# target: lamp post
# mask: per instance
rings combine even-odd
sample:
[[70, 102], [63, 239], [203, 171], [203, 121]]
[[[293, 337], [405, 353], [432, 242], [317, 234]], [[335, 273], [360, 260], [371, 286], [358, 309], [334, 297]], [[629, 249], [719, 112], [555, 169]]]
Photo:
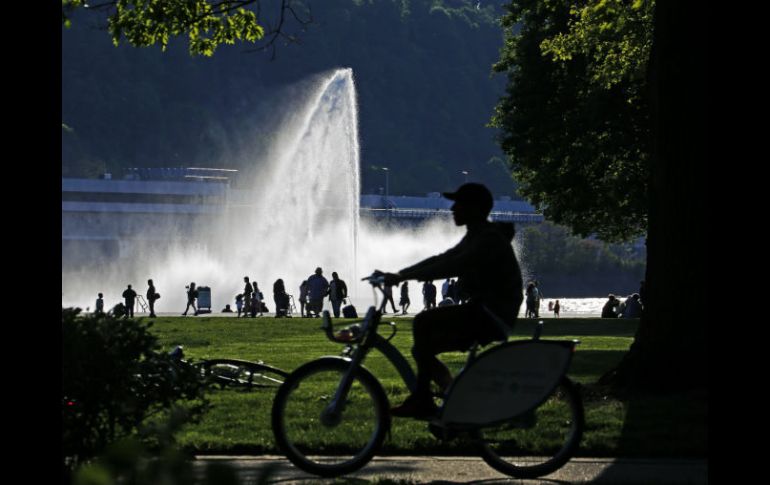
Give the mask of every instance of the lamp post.
[[465, 170], [460, 171], [464, 176], [464, 183], [467, 183], [468, 181], [468, 176], [469, 172]]
[[387, 200], [387, 198], [389, 194], [389, 171], [388, 167], [382, 167], [382, 169], [385, 173], [385, 196]]

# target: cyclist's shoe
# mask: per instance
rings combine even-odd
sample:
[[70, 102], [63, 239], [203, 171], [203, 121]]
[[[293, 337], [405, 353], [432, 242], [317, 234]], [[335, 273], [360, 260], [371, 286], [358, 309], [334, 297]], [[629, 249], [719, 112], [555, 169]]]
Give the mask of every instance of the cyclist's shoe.
[[413, 396], [409, 396], [402, 404], [391, 408], [390, 412], [391, 416], [398, 417], [403, 417], [419, 419], [430, 419], [434, 417], [438, 414], [438, 408], [432, 400], [431, 398], [423, 399], [416, 398]]

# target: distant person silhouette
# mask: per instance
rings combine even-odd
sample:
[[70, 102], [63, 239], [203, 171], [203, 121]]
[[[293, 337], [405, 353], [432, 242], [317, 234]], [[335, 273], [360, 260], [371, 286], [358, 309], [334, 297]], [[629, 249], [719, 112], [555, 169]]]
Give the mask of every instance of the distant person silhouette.
[[533, 308], [534, 314], [534, 318], [539, 318], [540, 303], [543, 296], [541, 291], [539, 287], [539, 283], [536, 279], [533, 283], [534, 284], [533, 291], [534, 299]]
[[233, 313], [233, 311], [231, 308], [230, 304], [226, 304], [225, 308], [220, 311], [223, 313]]
[[397, 311], [393, 298], [392, 293], [392, 285], [387, 285], [383, 287], [384, 292], [384, 296], [379, 310], [380, 310], [382, 314], [387, 314], [386, 307], [387, 303], [390, 302], [394, 315]]
[[456, 293], [456, 283], [454, 279], [452, 279], [449, 283], [447, 293], [447, 298], [448, 298], [452, 299], [455, 304], [459, 303]]
[[95, 302], [95, 309], [94, 313], [97, 314], [103, 314], [104, 312], [104, 305], [103, 294], [98, 292], [98, 296]]
[[154, 308], [155, 302], [160, 296], [157, 292], [152, 279], [149, 279], [147, 282], [149, 286], [146, 295], [147, 300], [149, 307], [150, 312], [149, 317], [154, 318], [156, 317]]
[[602, 309], [601, 318], [617, 318], [617, 310], [620, 302], [613, 294], [609, 294], [608, 299], [605, 303]]
[[554, 316], [558, 318], [560, 315], [560, 309], [561, 309], [559, 300], [556, 300], [554, 305], [553, 308]]
[[530, 281], [526, 287], [526, 303], [525, 318], [535, 318], [535, 303], [536, 299], [534, 282]]
[[404, 281], [401, 287], [401, 292], [399, 306], [403, 307], [402, 308], [402, 315], [406, 315], [409, 305], [410, 307], [410, 301], [408, 291], [408, 282]]
[[129, 284], [122, 294], [122, 295], [125, 300], [125, 305], [126, 309], [125, 318], [133, 318], [134, 314], [134, 309], [135, 301], [137, 294], [132, 288], [132, 285]]
[[274, 282], [273, 289], [274, 302], [276, 310], [275, 315], [276, 318], [282, 317], [286, 317], [288, 313], [289, 303], [289, 297], [285, 289], [285, 285], [283, 279], [278, 279]]
[[309, 302], [307, 308], [308, 316], [319, 317], [323, 309], [323, 303], [324, 299], [329, 293], [329, 282], [322, 274], [323, 272], [321, 267], [317, 267], [313, 275], [309, 276], [307, 280], [308, 284], [308, 294]]
[[263, 296], [259, 288], [256, 280], [252, 282], [252, 287], [253, 289], [251, 307], [252, 305], [252, 317], [261, 316], [263, 316], [262, 308], [263, 304]]
[[241, 312], [242, 314], [244, 304], [243, 300], [243, 296], [242, 294], [238, 294], [235, 298], [235, 302], [237, 311], [237, 317], [241, 317]]
[[445, 300], [449, 295], [449, 290], [450, 280], [451, 279], [447, 278], [446, 279], [442, 285], [441, 296], [442, 294], [442, 300]]
[[198, 311], [196, 307], [195, 302], [198, 297], [198, 291], [194, 282], [191, 282], [190, 285], [185, 287], [187, 291], [187, 305], [185, 310], [182, 316], [186, 316], [191, 306], [194, 311], [193, 317], [198, 315]]
[[427, 259], [393, 274], [385, 273], [385, 285], [391, 285], [411, 279], [424, 280], [459, 276], [459, 283], [468, 299], [467, 304], [442, 307], [419, 313], [413, 323], [414, 346], [412, 351], [417, 364], [417, 380], [415, 390], [402, 404], [391, 409], [392, 416], [426, 418], [435, 414], [436, 408], [431, 396], [430, 381], [435, 381], [442, 389], [448, 386], [452, 378], [448, 369], [436, 356], [441, 353], [451, 351], [467, 351], [474, 342], [485, 345], [493, 341], [506, 340], [516, 319], [523, 299], [521, 272], [512, 245], [515, 230], [512, 223], [490, 222], [487, 219], [493, 206], [493, 198], [488, 189], [480, 184], [466, 183], [453, 193], [443, 193], [444, 197], [454, 201], [451, 209], [456, 226], [466, 226], [467, 232], [456, 246], [441, 254]]
[[244, 317], [251, 312], [252, 302], [252, 288], [249, 277], [245, 276], [243, 280], [245, 284], [243, 292], [244, 304]]
[[640, 296], [637, 292], [628, 297], [625, 301], [624, 308], [620, 316], [623, 318], [637, 318], [641, 317], [642, 307], [640, 301]]
[[299, 295], [300, 309], [301, 317], [305, 318], [306, 314], [306, 308], [308, 301], [308, 284], [306, 279], [301, 284], [299, 288]]
[[332, 306], [334, 317], [339, 319], [341, 304], [346, 302], [348, 294], [346, 283], [338, 277], [338, 273], [334, 272], [332, 274], [332, 280], [329, 284], [329, 299]]
[[422, 290], [424, 298], [424, 310], [428, 310], [436, 307], [436, 295], [437, 289], [432, 281], [426, 281], [423, 286]]

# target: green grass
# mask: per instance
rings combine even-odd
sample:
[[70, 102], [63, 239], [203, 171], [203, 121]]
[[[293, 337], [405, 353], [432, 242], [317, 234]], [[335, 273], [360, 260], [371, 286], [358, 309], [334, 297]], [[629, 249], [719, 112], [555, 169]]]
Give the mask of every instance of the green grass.
[[[585, 386], [586, 429], [579, 454], [583, 456], [705, 456], [707, 445], [706, 424], [707, 408], [705, 399], [691, 399], [691, 395], [653, 398], [629, 403], [608, 397], [605, 391], [594, 384], [601, 375], [620, 361], [632, 342], [639, 320], [565, 319], [546, 319], [542, 339], [577, 339], [581, 341], [570, 367], [569, 377]], [[320, 329], [320, 319], [291, 319], [259, 318], [255, 319], [162, 317], [155, 320], [152, 330], [167, 351], [175, 345], [184, 345], [187, 359], [232, 358], [259, 361], [290, 371], [311, 360], [326, 355], [338, 355], [343, 347], [328, 341]], [[202, 453], [277, 453], [270, 426], [270, 414], [273, 392], [269, 390], [217, 390], [209, 394], [213, 407], [200, 423], [188, 426], [179, 437], [180, 444]], [[386, 441], [383, 453], [400, 454], [445, 453], [468, 454], [468, 449], [460, 443], [438, 441], [428, 432], [425, 424], [403, 419], [394, 419], [391, 434]], [[399, 402], [407, 395], [407, 390], [390, 363], [379, 352], [371, 352], [364, 365], [380, 380], [392, 405]], [[414, 364], [409, 351], [412, 345], [411, 318], [392, 318], [398, 325], [398, 334], [391, 342]], [[536, 322], [526, 319], [518, 323], [512, 339], [530, 338]], [[465, 353], [446, 353], [441, 358], [455, 372], [464, 365]], [[390, 331], [383, 327], [380, 332], [386, 335]], [[351, 322], [340, 318], [336, 323]], [[634, 420], [626, 420], [630, 412]]]

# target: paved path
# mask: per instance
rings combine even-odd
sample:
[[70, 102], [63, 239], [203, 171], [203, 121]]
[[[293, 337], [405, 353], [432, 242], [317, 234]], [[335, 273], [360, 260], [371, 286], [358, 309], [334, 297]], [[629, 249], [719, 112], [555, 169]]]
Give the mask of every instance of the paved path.
[[[423, 483], [446, 484], [483, 482], [491, 484], [500, 483], [511, 483], [524, 485], [543, 484], [607, 484], [704, 485], [708, 483], [707, 475], [708, 467], [706, 460], [619, 459], [605, 458], [575, 458], [555, 473], [535, 480], [516, 480], [496, 472], [477, 457], [429, 457], [400, 456], [376, 458], [361, 470], [348, 476], [360, 485], [385, 478]], [[335, 480], [324, 480], [305, 473], [291, 465], [283, 456], [198, 456], [195, 463], [201, 468], [210, 463], [225, 462], [237, 468], [241, 481], [254, 484], [261, 471], [270, 465], [274, 465], [274, 475], [267, 483], [333, 483]]]

